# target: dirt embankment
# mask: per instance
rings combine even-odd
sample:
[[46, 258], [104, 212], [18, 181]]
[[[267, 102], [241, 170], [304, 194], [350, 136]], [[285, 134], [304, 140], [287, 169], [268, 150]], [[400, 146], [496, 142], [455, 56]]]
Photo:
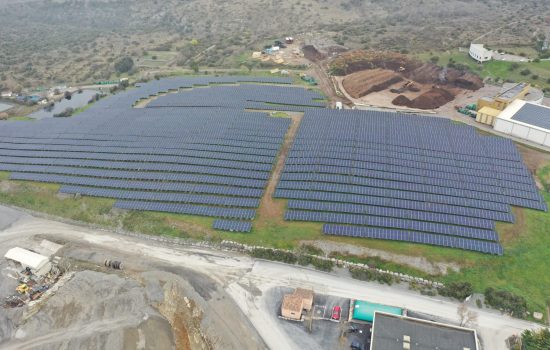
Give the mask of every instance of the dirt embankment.
[[383, 69], [374, 69], [372, 70], [361, 71], [348, 75], [342, 82], [343, 86], [350, 96], [354, 98], [359, 98], [374, 92], [385, 90], [392, 85], [403, 80], [403, 78], [391, 70]]
[[347, 93], [354, 98], [360, 98], [374, 92], [382, 91], [403, 80], [407, 80], [405, 85], [390, 89], [391, 93], [401, 94], [406, 91], [416, 92], [408, 87], [416, 88], [416, 84], [425, 86], [424, 90], [417, 89], [418, 94], [411, 96], [399, 95], [392, 101], [393, 105], [419, 109], [436, 109], [453, 100], [456, 95], [465, 89], [475, 91], [484, 86], [481, 78], [469, 72], [445, 67], [440, 67], [432, 63], [423, 63], [419, 61], [398, 53], [355, 50], [341, 54], [330, 63], [330, 70], [334, 75], [345, 76], [342, 84]]
[[327, 56], [326, 54], [320, 52], [315, 46], [311, 45], [304, 45], [306, 46], [302, 47], [302, 51], [304, 55], [305, 58], [312, 62], [318, 62], [323, 60], [328, 57]]

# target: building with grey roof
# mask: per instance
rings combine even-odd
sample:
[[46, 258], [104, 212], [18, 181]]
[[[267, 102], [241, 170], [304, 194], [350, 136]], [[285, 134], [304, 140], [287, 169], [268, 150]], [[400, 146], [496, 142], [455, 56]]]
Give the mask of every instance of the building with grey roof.
[[376, 312], [372, 328], [371, 343], [370, 350], [479, 350], [476, 330], [443, 324], [409, 317]]
[[545, 146], [550, 147], [550, 108], [542, 105], [522, 100], [517, 100], [512, 103], [498, 115], [495, 121], [494, 128], [497, 131], [530, 141]]

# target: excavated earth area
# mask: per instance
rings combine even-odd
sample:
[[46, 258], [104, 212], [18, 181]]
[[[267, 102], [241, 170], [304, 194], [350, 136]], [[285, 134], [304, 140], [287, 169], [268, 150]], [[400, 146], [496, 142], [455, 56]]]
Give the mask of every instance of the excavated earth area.
[[[343, 88], [350, 97], [359, 100], [356, 102], [388, 107], [387, 99], [391, 101], [391, 105], [417, 109], [430, 110], [438, 108], [454, 100], [455, 96], [465, 91], [475, 91], [484, 86], [481, 78], [469, 72], [457, 70], [453, 68], [441, 67], [431, 63], [423, 63], [401, 54], [388, 52], [368, 52], [359, 50], [343, 53], [331, 62], [331, 70], [337, 75], [343, 76], [342, 81]], [[367, 96], [380, 92], [380, 95], [371, 98]]]

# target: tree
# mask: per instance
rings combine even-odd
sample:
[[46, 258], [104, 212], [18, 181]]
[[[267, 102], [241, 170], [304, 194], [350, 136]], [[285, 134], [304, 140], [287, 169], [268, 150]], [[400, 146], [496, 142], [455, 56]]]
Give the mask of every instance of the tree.
[[200, 72], [199, 71], [199, 66], [198, 62], [197, 62], [193, 60], [190, 64], [190, 68], [196, 73]]
[[114, 66], [116, 71], [119, 73], [124, 73], [129, 71], [133, 68], [134, 64], [134, 63], [131, 57], [126, 56], [120, 59], [116, 62]]
[[522, 345], [521, 350], [543, 350], [550, 349], [550, 331], [546, 328], [536, 331], [532, 330], [526, 330], [522, 333], [521, 337], [522, 341]]

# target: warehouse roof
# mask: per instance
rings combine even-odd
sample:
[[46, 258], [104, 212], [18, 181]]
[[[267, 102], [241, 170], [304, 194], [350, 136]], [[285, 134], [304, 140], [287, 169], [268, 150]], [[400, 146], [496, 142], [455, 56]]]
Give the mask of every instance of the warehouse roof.
[[550, 130], [550, 108], [545, 106], [521, 100], [516, 100], [508, 106], [498, 117], [500, 119], [505, 119], [522, 123], [539, 128], [547, 130]]
[[48, 257], [44, 256], [22, 248], [18, 247], [13, 247], [3, 256], [7, 259], [16, 261], [22, 264], [22, 265], [30, 267], [32, 269], [40, 269], [43, 265], [49, 261]]
[[514, 99], [527, 87], [528, 87], [528, 83], [517, 83], [519, 84], [514, 84], [505, 86], [497, 96], [497, 98], [500, 98], [509, 100]]
[[400, 350], [407, 349], [407, 342], [410, 349], [439, 349], [474, 350], [478, 349], [476, 332], [470, 329], [437, 323], [404, 316], [393, 315], [376, 312], [372, 331], [371, 350]]

